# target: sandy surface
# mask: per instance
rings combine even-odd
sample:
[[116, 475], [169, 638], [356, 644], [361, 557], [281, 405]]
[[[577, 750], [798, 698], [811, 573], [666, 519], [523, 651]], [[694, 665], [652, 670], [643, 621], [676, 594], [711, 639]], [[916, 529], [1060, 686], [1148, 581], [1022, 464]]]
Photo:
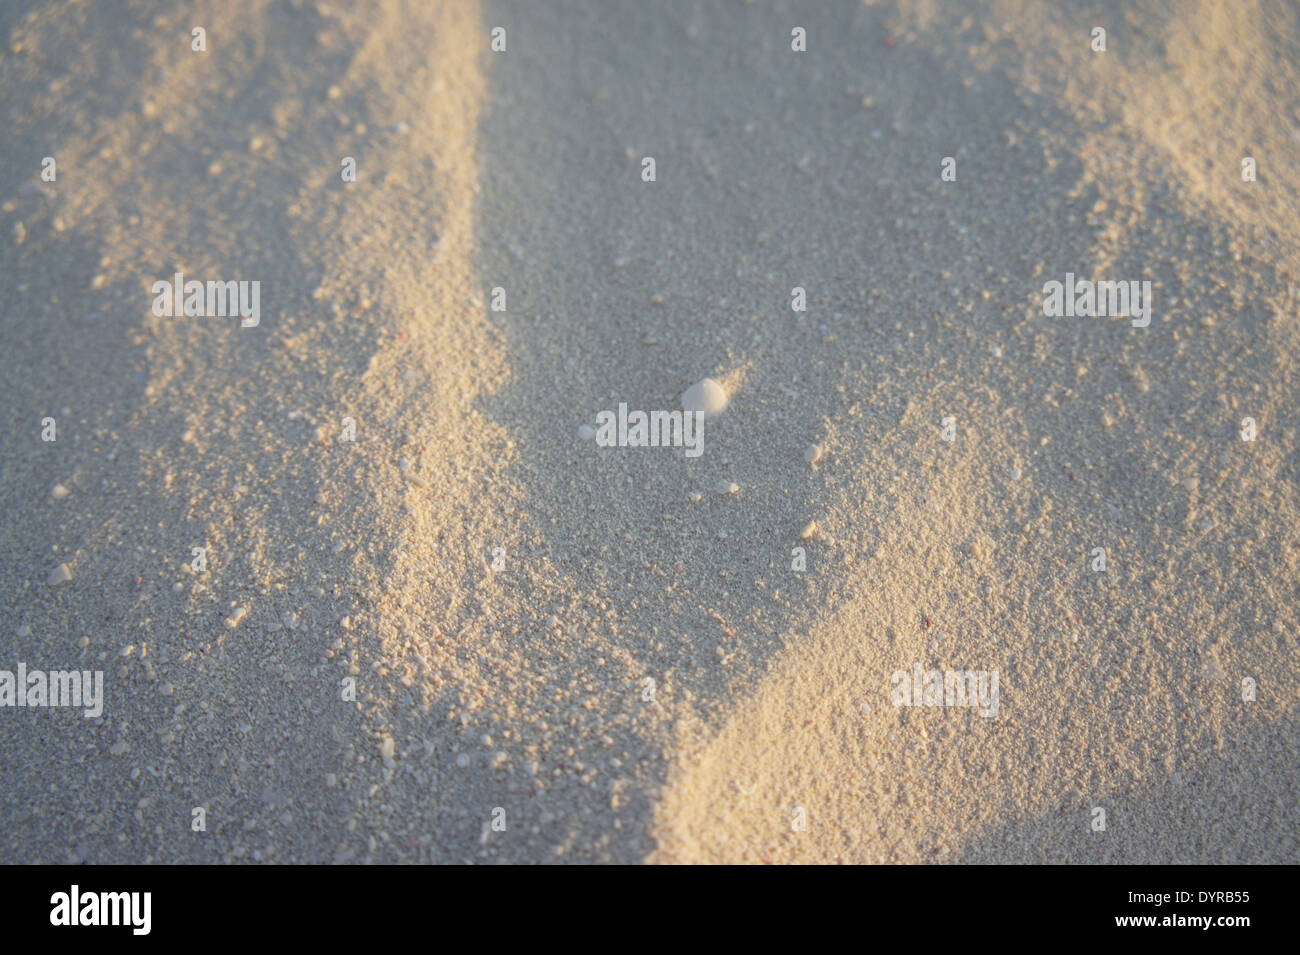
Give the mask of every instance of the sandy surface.
[[[1300, 12], [1287, 2], [1058, 4], [1042, 0], [655, 3], [194, 0], [173, 4], [12, 1], [0, 7], [0, 294], [5, 435], [0, 482], [0, 668], [102, 669], [105, 712], [0, 707], [0, 860], [7, 862], [1300, 862], [1298, 308], [1300, 304]], [[607, 408], [670, 409], [702, 377], [721, 381], [730, 398], [696, 459], [669, 448], [603, 448], [577, 434]], [[178, 271], [196, 279], [261, 281], [261, 321], [153, 315], [151, 284]], [[1152, 282], [1152, 320], [1044, 316], [1042, 286], [1066, 276]], [[999, 672], [999, 712], [893, 705], [891, 674], [914, 667]], [[1242, 182], [1242, 156], [1257, 160], [1258, 181]]]

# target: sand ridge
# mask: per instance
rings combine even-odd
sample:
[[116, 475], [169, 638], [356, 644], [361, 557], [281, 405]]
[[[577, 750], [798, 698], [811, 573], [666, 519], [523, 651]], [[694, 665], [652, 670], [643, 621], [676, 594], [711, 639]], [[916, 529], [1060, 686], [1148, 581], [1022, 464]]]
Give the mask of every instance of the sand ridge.
[[[5, 189], [1, 258], [10, 439], [0, 486], [6, 513], [0, 568], [10, 663], [105, 670], [105, 713], [7, 711], [0, 855], [19, 862], [1284, 862], [1296, 860], [1296, 512], [1296, 11], [1280, 3], [1099, 5], [1072, 12], [1038, 1], [642, 4], [194, 1], [159, 11], [154, 4], [15, 3], [1, 11]], [[728, 395], [696, 459], [677, 449], [598, 446], [578, 435], [605, 408], [679, 409], [683, 392], [708, 377]], [[199, 280], [261, 280], [261, 322], [153, 315], [150, 285], [179, 271]], [[1067, 276], [1152, 282], [1152, 322], [1042, 315], [1042, 285]], [[891, 674], [914, 666], [999, 671], [999, 712], [891, 704]], [[1236, 173], [1246, 149], [1260, 161], [1256, 184]], [[38, 185], [42, 157], [57, 156], [58, 182]], [[1095, 23], [1108, 25], [1107, 53], [1087, 48]], [[790, 51], [791, 25], [807, 28], [808, 52]], [[60, 440], [41, 442], [41, 418], [53, 414]], [[207, 29], [208, 53], [189, 48], [194, 25]], [[942, 157], [956, 158], [957, 182], [940, 181]]]

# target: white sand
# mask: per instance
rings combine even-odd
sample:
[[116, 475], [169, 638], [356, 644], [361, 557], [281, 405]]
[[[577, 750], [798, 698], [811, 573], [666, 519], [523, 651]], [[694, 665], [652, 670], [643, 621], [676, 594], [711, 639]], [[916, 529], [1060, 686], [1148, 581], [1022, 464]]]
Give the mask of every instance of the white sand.
[[[99, 720], [68, 709], [0, 709], [0, 859], [7, 861], [1296, 862], [1300, 582], [1296, 356], [1300, 290], [1300, 13], [1284, 3], [1126, 3], [1071, 16], [1052, 3], [513, 3], [211, 1], [178, 4], [13, 3], [0, 8], [4, 188], [0, 278], [7, 413], [0, 578], [6, 668], [103, 669], [107, 699]], [[666, 448], [602, 448], [578, 434], [604, 408], [676, 409], [703, 378], [716, 379], [729, 404], [707, 422], [701, 458]], [[892, 705], [891, 674], [915, 665], [999, 671], [999, 713]], [[1154, 320], [1043, 317], [1041, 287], [1065, 276], [1152, 281]], [[178, 270], [197, 279], [261, 281], [261, 321], [152, 315], [150, 286]], [[1093, 26], [1107, 27], [1107, 52], [1088, 49]], [[506, 53], [488, 50], [493, 26], [507, 28]], [[807, 29], [808, 52], [789, 50], [793, 26]], [[939, 181], [942, 157], [957, 159], [957, 182]], [[1241, 182], [1244, 155], [1258, 160], [1258, 182]], [[209, 50], [190, 51], [190, 28], [202, 25]], [[59, 179], [41, 183], [41, 158], [53, 155]], [[357, 182], [340, 181], [342, 157], [356, 159]]]

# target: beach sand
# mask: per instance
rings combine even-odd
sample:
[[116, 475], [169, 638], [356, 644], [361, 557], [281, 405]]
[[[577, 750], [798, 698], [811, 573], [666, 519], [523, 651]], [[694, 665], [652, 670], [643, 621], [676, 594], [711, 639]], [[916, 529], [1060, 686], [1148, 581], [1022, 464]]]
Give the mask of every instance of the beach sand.
[[[6, 432], [0, 480], [0, 668], [103, 670], [104, 710], [0, 706], [0, 861], [17, 862], [1294, 863], [1300, 860], [1298, 350], [1300, 293], [1300, 12], [1285, 2], [1052, 3], [1047, 0], [655, 3], [192, 0], [175, 4], [12, 1], [1, 8], [0, 275]], [[671, 409], [702, 378], [721, 382], [729, 404], [704, 424], [704, 450], [602, 446], [578, 433], [609, 409]], [[1151, 282], [1151, 319], [1044, 316], [1044, 284], [1067, 277]], [[259, 280], [261, 320], [154, 314], [154, 282]], [[920, 668], [998, 673], [998, 708], [896, 705], [895, 675]]]

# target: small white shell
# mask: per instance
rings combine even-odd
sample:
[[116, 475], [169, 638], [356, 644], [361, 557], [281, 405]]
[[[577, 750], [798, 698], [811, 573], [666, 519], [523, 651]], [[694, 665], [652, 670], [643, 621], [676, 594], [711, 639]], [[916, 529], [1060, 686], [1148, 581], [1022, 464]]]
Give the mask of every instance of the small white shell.
[[727, 393], [720, 383], [711, 378], [705, 378], [686, 389], [681, 396], [681, 403], [684, 410], [690, 412], [700, 412], [706, 417], [716, 416], [726, 409], [729, 399]]

